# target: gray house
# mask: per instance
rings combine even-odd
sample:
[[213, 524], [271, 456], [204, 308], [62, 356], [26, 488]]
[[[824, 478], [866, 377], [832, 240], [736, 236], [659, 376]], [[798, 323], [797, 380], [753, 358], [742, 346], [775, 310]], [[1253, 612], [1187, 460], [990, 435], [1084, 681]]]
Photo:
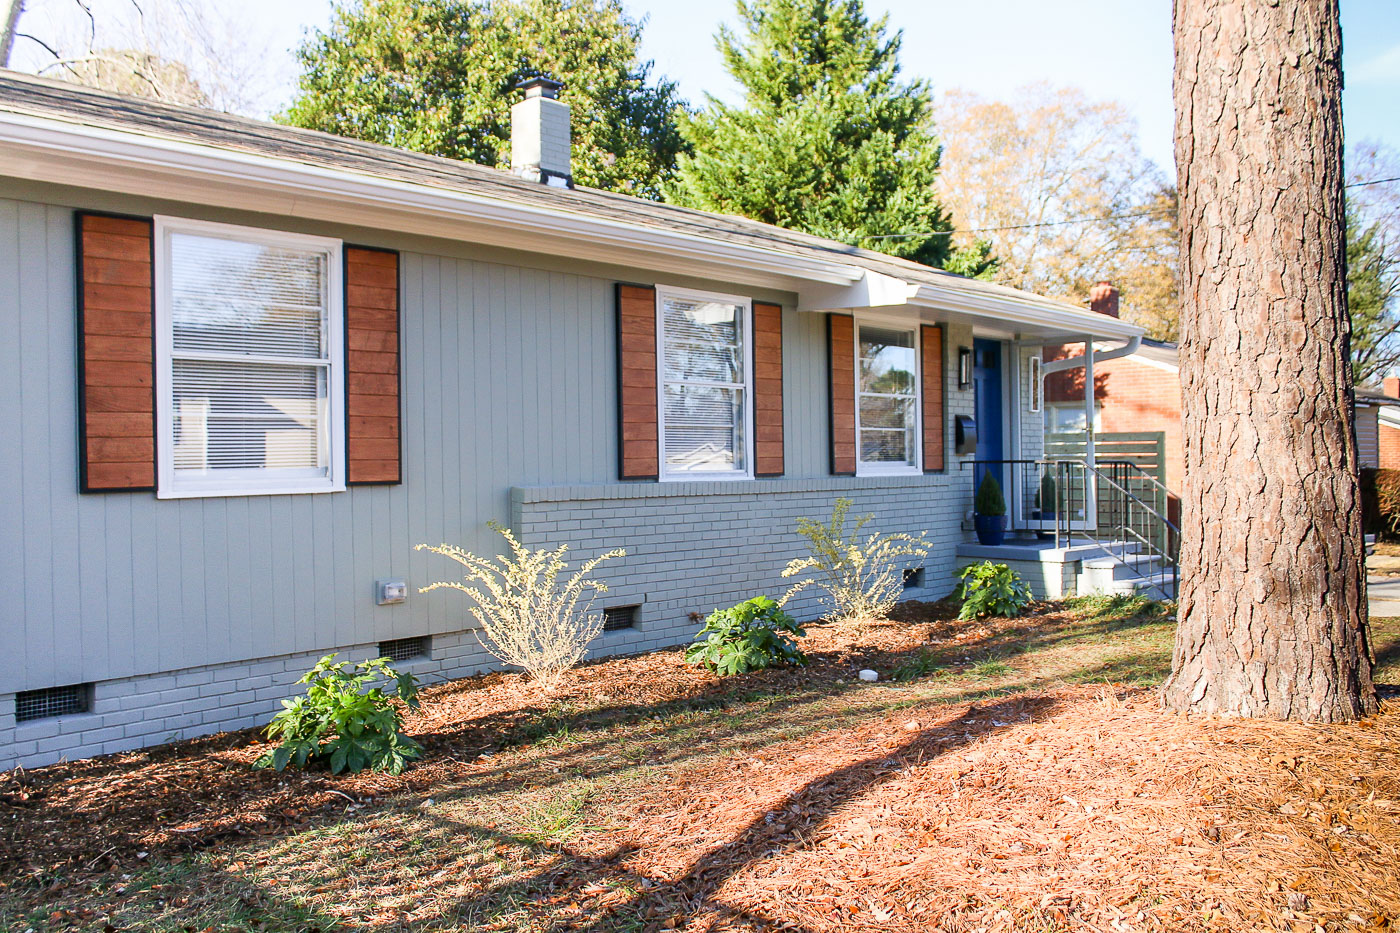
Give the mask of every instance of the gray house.
[[926, 599], [947, 593], [972, 504], [972, 462], [1038, 458], [1041, 442], [1039, 347], [1075, 341], [1136, 342], [1137, 327], [1065, 304], [770, 226], [572, 186], [566, 108], [541, 84], [515, 107], [515, 170], [501, 171], [221, 114], [138, 101], [17, 74], [0, 72], [0, 391], [6, 428], [0, 461], [0, 574], [10, 594], [0, 612], [0, 768], [113, 752], [262, 722], [319, 655], [389, 655], [428, 679], [466, 675], [488, 667], [459, 594], [416, 591], [455, 567], [412, 546], [450, 541], [481, 552], [498, 546], [485, 522], [505, 521], [532, 547], [569, 542], [580, 556], [622, 546], [628, 556], [606, 564], [608, 624], [597, 653], [638, 651], [688, 641], [696, 627], [689, 615], [781, 588], [780, 568], [802, 549], [793, 520], [827, 515], [836, 496], [848, 496], [885, 531], [927, 531], [935, 546], [909, 593]]

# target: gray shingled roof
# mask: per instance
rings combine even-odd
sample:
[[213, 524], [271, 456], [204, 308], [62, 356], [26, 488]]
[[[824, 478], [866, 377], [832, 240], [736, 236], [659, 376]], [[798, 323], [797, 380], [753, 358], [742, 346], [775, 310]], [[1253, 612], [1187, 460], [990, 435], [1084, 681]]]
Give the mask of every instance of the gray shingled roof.
[[[527, 181], [501, 170], [229, 114], [118, 95], [18, 72], [0, 71], [0, 111], [170, 139], [387, 179], [471, 193], [496, 200], [574, 212], [626, 223], [769, 249], [799, 257], [851, 264], [919, 284], [953, 286], [968, 293], [1052, 302], [1048, 299], [829, 240], [735, 216], [689, 209], [590, 188], [561, 189]], [[1087, 311], [1081, 306], [1055, 300], [1054, 304], [1067, 310]]]

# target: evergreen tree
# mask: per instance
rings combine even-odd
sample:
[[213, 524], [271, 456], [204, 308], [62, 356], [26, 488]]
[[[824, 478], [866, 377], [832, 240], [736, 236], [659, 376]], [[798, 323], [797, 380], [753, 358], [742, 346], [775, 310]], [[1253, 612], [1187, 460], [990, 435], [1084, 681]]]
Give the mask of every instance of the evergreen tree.
[[1388, 238], [1384, 224], [1378, 221], [1368, 224], [1348, 205], [1346, 238], [1348, 308], [1351, 319], [1351, 346], [1354, 381], [1358, 384], [1368, 383], [1390, 374], [1400, 363], [1400, 253]]
[[520, 96], [514, 85], [526, 77], [545, 73], [565, 83], [560, 98], [573, 109], [573, 172], [578, 183], [656, 199], [682, 145], [673, 115], [681, 106], [673, 81], [648, 81], [652, 63], [639, 60], [640, 24], [626, 16], [619, 0], [353, 0], [337, 8], [330, 30], [312, 35], [298, 52], [303, 71], [299, 95], [282, 119], [299, 126], [491, 166], [509, 166], [510, 107]]
[[[681, 132], [693, 150], [679, 157], [677, 175], [666, 187], [667, 199], [692, 207], [735, 214], [936, 265], [949, 259], [949, 222], [933, 190], [941, 152], [932, 127], [930, 90], [922, 81], [902, 82], [898, 60], [902, 33], [887, 34], [887, 17], [870, 21], [860, 0], [738, 0], [744, 36], [722, 27], [717, 40], [728, 70], [744, 89], [744, 106], [731, 107], [710, 96], [703, 112], [681, 116]], [[963, 261], [972, 272], [985, 271], [985, 262]]]

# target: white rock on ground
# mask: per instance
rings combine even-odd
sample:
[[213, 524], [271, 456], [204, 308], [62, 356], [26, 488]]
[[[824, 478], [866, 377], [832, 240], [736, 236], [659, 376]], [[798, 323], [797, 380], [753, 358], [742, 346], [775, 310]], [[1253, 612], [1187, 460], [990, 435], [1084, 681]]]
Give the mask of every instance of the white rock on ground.
[[859, 677], [860, 681], [873, 682], [878, 681], [879, 675], [877, 671], [870, 669], [864, 669], [859, 672]]

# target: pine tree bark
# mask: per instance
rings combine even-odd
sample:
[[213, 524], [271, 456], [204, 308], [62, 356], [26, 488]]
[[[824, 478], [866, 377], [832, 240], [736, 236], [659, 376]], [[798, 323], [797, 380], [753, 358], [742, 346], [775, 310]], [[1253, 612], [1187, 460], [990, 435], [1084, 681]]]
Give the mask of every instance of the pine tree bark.
[[1182, 501], [1181, 588], [1173, 670], [1163, 692], [1167, 706], [1217, 714], [1333, 722], [1357, 718], [1378, 708], [1371, 677], [1345, 280], [1341, 102], [1341, 40], [1337, 0], [1174, 0], [1176, 156], [1180, 194], [1182, 287], [1181, 366], [1186, 456]]

